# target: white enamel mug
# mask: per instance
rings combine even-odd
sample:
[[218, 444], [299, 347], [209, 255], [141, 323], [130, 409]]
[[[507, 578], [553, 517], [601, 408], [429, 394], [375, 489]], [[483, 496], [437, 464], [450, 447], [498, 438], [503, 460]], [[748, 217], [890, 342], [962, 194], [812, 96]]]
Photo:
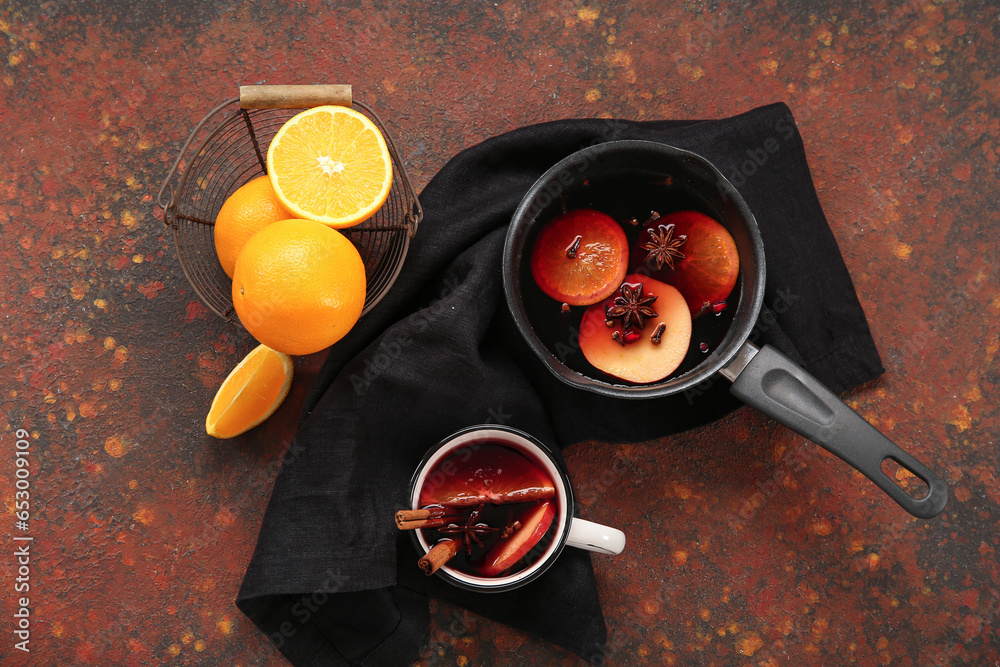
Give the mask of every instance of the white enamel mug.
[[[475, 591], [496, 592], [510, 590], [524, 585], [538, 577], [551, 566], [566, 546], [612, 555], [622, 553], [626, 540], [624, 533], [617, 529], [574, 517], [575, 502], [567, 472], [554, 457], [550, 449], [529, 434], [512, 428], [496, 425], [477, 425], [461, 430], [442, 441], [427, 453], [415, 472], [410, 485], [410, 504], [412, 509], [419, 509], [420, 495], [425, 484], [436, 482], [428, 479], [441, 461], [463, 449], [473, 450], [483, 444], [497, 444], [512, 448], [535, 462], [548, 473], [556, 489], [557, 514], [553, 521], [556, 531], [543, 552], [526, 568], [512, 574], [494, 577], [476, 576], [445, 565], [435, 573], [454, 585]], [[419, 553], [426, 554], [432, 547], [421, 529], [411, 532]]]

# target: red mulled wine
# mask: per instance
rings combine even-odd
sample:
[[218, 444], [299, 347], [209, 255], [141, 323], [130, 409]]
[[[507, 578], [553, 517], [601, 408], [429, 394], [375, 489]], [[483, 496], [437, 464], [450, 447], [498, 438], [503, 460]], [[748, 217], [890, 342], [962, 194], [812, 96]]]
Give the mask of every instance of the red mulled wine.
[[[688, 212], [720, 222], [725, 219], [706, 199], [684, 184], [651, 172], [636, 170], [594, 177], [568, 186], [561, 199], [539, 214], [536, 230], [542, 229], [546, 223], [567, 210], [592, 209], [608, 215], [620, 224], [626, 235], [630, 252], [628, 281], [640, 275], [672, 283], [671, 271], [673, 258], [685, 250], [684, 242], [693, 243], [675, 231], [688, 223], [681, 212]], [[573, 370], [591, 378], [614, 384], [638, 385], [650, 382], [629, 381], [596, 368], [581, 351], [581, 330], [584, 325], [593, 329], [593, 322], [584, 317], [590, 307], [562, 304], [544, 293], [532, 275], [528, 263], [522, 264], [521, 284], [526, 311], [536, 334], [553, 355]], [[663, 381], [684, 374], [697, 366], [720, 345], [733, 321], [742, 277], [735, 270], [735, 284], [728, 297], [697, 304], [690, 303], [689, 290], [685, 289], [692, 316], [690, 339], [679, 365]], [[640, 336], [643, 340], [656, 336], [658, 323], [652, 319], [646, 331], [635, 331], [635, 326], [618, 331], [613, 328], [613, 317], [600, 317], [607, 320], [607, 337], [613, 338], [624, 347]], [[618, 292], [606, 301], [612, 305], [615, 297], [627, 305]], [[535, 239], [527, 239], [526, 248], [532, 248]], [[603, 305], [609, 315], [616, 314]]]
[[555, 483], [545, 467], [530, 454], [498, 442], [485, 441], [471, 444], [457, 449], [441, 459], [427, 474], [419, 494], [419, 505], [432, 513], [428, 525], [420, 530], [430, 547], [447, 540], [457, 540], [457, 553], [446, 562], [448, 567], [474, 576], [495, 577], [515, 574], [529, 567], [543, 555], [557, 532], [559, 501]]

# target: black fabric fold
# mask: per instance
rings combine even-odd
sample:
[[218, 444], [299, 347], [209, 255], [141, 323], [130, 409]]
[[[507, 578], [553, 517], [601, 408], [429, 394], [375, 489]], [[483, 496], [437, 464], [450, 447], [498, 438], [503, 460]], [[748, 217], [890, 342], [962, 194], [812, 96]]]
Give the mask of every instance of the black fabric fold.
[[397, 282], [384, 299], [343, 340], [334, 345], [307, 399], [299, 430], [276, 482], [236, 604], [295, 665], [402, 664], [413, 661], [427, 641], [427, 595], [441, 599], [552, 641], [588, 659], [600, 659], [607, 639], [590, 554], [568, 548], [546, 574], [522, 589], [500, 594], [471, 593], [418, 573], [414, 547], [393, 527], [392, 514], [405, 505], [408, 482], [424, 451], [453, 432], [476, 423], [502, 423], [523, 429], [557, 449], [588, 440], [622, 443], [651, 440], [710, 423], [740, 406], [722, 380], [678, 396], [644, 401], [612, 399], [570, 388], [548, 373], [519, 336], [504, 301], [500, 265], [506, 228], [521, 197], [543, 172], [565, 156], [594, 143], [626, 138], [658, 141], [699, 153], [714, 163], [739, 189], [756, 217], [764, 239], [767, 273], [765, 305], [753, 334], [755, 342], [772, 344], [838, 393], [876, 377], [883, 370], [853, 286], [813, 187], [803, 147], [790, 110], [781, 103], [722, 120], [637, 122], [591, 119], [557, 121], [511, 131], [465, 150], [447, 163], [420, 194], [424, 217]]

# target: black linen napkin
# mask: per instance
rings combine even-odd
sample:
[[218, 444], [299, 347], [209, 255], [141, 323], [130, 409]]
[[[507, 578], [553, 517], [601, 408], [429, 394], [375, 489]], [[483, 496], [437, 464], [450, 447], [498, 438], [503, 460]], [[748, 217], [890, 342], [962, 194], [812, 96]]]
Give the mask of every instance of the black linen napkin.
[[[393, 524], [393, 512], [406, 506], [408, 480], [427, 449], [459, 428], [478, 423], [503, 423], [522, 429], [559, 448], [589, 439], [620, 443], [650, 440], [708, 423], [739, 407], [722, 380], [680, 396], [644, 401], [612, 399], [571, 388], [549, 374], [519, 336], [504, 301], [500, 267], [506, 227], [523, 194], [545, 170], [564, 157], [591, 144], [622, 138], [658, 141], [699, 153], [714, 163], [740, 190], [761, 226], [767, 262], [766, 305], [754, 334], [756, 342], [773, 344], [838, 393], [869, 380], [883, 371], [854, 288], [813, 188], [801, 140], [789, 108], [778, 103], [724, 120], [637, 122], [592, 119], [556, 121], [510, 132], [463, 151], [446, 165], [420, 195], [425, 215], [395, 287], [345, 338], [334, 346], [307, 400], [298, 433], [279, 473], [236, 604], [295, 665], [405, 664], [414, 660], [427, 642], [428, 596], [451, 601], [479, 614], [545, 638], [595, 662], [602, 657], [607, 636], [589, 553], [568, 547], [545, 576], [518, 590], [500, 594], [470, 593], [423, 575], [414, 564], [419, 554]], [[445, 631], [459, 637], [466, 631], [458, 621]]]

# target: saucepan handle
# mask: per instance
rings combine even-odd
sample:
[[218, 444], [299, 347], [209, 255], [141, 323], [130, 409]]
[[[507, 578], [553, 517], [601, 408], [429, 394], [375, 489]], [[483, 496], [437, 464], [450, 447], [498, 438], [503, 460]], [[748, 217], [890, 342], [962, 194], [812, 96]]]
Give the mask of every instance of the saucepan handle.
[[[920, 518], [932, 518], [943, 510], [948, 498], [947, 486], [943, 480], [881, 433], [816, 379], [774, 348], [767, 345], [758, 350], [751, 346], [751, 353], [741, 355], [750, 359], [734, 376], [724, 373], [734, 381], [730, 392], [746, 403], [820, 445], [864, 474], [907, 511]], [[882, 470], [882, 462], [890, 458], [924, 482], [930, 491], [918, 500], [910, 495]]]

